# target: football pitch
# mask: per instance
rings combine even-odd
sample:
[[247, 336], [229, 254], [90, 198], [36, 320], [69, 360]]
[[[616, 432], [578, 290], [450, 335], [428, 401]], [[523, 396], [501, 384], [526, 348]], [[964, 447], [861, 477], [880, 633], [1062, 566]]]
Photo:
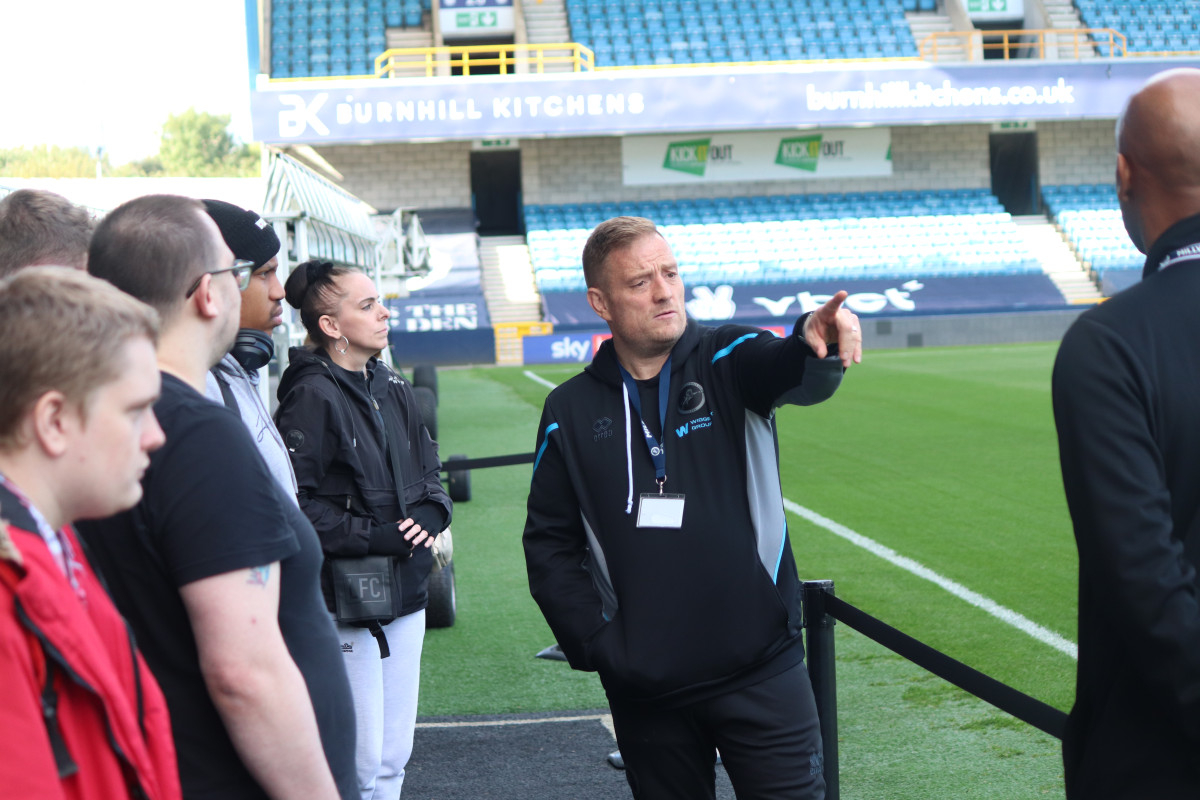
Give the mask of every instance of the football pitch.
[[[838, 596], [922, 641], [1028, 694], [1066, 711], [1073, 697], [1077, 559], [1059, 473], [1050, 395], [1050, 376], [1057, 343], [868, 352], [829, 402], [812, 408], [785, 407], [777, 413], [782, 475], [793, 547], [802, 579], [832, 579]], [[839, 625], [836, 630], [841, 795], [848, 800], [913, 800], [1063, 797], [1059, 743]], [[422, 662], [422, 716], [597, 709], [607, 706], [597, 676], [532, 656], [554, 641], [528, 591], [520, 542], [531, 467], [526, 465], [473, 471], [471, 501], [456, 505], [454, 524], [459, 621], [450, 629], [428, 631]], [[579, 370], [555, 365], [439, 370], [440, 453], [474, 458], [533, 451], [542, 401], [550, 388]]]

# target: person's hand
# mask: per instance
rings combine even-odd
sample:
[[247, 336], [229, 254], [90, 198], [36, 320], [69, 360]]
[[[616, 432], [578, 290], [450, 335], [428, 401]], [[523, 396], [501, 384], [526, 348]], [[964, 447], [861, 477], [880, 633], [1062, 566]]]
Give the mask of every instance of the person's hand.
[[830, 354], [828, 345], [836, 343], [841, 360], [844, 368], [849, 368], [852, 363], [862, 363], [862, 340], [858, 316], [841, 306], [849, 294], [844, 290], [838, 292], [819, 309], [814, 312], [806, 319], [803, 331], [804, 338], [819, 358], [823, 358]]
[[399, 523], [399, 530], [407, 542], [414, 548], [423, 543], [426, 548], [431, 547], [438, 533], [423, 529], [413, 518], [407, 518]]

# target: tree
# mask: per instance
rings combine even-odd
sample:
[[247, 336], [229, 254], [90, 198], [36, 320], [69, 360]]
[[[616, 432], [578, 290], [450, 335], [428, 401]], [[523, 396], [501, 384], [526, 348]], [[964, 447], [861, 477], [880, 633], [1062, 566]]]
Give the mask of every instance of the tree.
[[252, 177], [259, 174], [260, 166], [258, 147], [239, 143], [228, 130], [230, 115], [216, 115], [190, 109], [182, 113], [170, 115], [164, 124], [158, 160], [165, 175], [197, 177]]
[[84, 147], [38, 146], [0, 149], [0, 177], [32, 178], [37, 177], [62, 178], [93, 177], [97, 176], [97, 165], [106, 173], [109, 167], [106, 154], [99, 159]]
[[114, 168], [110, 165], [107, 153], [101, 153], [98, 157], [85, 148], [41, 145], [0, 150], [0, 177], [49, 177], [54, 178], [95, 177], [99, 174], [119, 177], [258, 177], [261, 167], [259, 146], [239, 143], [228, 130], [230, 115], [218, 115], [190, 110], [169, 116], [163, 126], [159, 152], [155, 155]]

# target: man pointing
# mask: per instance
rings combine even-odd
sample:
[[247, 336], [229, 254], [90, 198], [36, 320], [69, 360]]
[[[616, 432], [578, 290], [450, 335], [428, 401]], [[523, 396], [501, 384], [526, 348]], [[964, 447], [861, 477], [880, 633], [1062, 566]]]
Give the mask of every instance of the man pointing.
[[831, 397], [849, 365], [861, 362], [862, 346], [857, 317], [841, 307], [847, 293], [839, 292], [822, 308], [800, 317], [787, 338], [745, 326], [702, 327], [686, 316], [683, 285], [672, 250], [649, 219], [619, 216], [597, 226], [582, 251], [589, 303], [613, 332], [586, 370], [548, 395], [539, 428], [524, 542], [531, 591], [573, 668], [598, 671], [609, 700], [619, 745], [634, 798], [713, 798], [715, 751], [718, 747], [738, 798], [824, 798], [820, 732], [801, 639], [801, 587], [789, 542], [778, 469], [773, 412], [782, 404], [811, 405]]

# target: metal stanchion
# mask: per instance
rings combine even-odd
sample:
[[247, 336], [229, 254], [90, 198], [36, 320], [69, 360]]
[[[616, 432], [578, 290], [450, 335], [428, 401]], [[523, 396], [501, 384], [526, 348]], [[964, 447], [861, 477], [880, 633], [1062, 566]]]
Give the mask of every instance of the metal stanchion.
[[840, 787], [838, 759], [837, 712], [834, 619], [826, 613], [824, 597], [835, 592], [833, 580], [803, 581], [807, 660], [821, 728], [826, 788], [826, 800], [840, 800]]

